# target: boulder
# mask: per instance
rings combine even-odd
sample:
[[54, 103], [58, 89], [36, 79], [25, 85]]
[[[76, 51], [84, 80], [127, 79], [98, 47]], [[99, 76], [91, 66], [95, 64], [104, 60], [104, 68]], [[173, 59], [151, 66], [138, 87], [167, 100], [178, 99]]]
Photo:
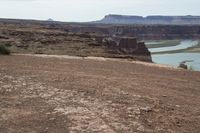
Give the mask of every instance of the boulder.
[[182, 63], [180, 63], [179, 68], [186, 69], [188, 69], [188, 66], [186, 64]]

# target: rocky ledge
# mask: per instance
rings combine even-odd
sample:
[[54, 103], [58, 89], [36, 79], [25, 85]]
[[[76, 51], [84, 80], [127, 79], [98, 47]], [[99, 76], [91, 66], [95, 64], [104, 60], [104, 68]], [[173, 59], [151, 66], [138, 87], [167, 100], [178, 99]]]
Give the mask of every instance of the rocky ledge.
[[108, 47], [109, 51], [116, 54], [126, 55], [126, 57], [133, 58], [133, 59], [136, 58], [143, 61], [152, 61], [151, 58], [151, 54], [146, 46], [144, 42], [137, 42], [137, 39], [132, 37], [124, 37], [120, 38], [107, 38], [103, 40], [103, 44], [107, 47]]
[[70, 31], [65, 28], [47, 28], [49, 23], [45, 23], [42, 25], [37, 23], [26, 21], [26, 24], [16, 22], [16, 23], [11, 22], [3, 23], [2, 24], [0, 20], [0, 44], [2, 44], [9, 48], [13, 53], [34, 54], [44, 54], [63, 55], [80, 56], [84, 57], [91, 56], [101, 57], [116, 58], [130, 58], [134, 60], [137, 60], [151, 62], [151, 57], [150, 53], [143, 42], [137, 42], [137, 38], [123, 37], [119, 37], [121, 36], [114, 37], [110, 35], [105, 34], [101, 34], [90, 32], [74, 32]]

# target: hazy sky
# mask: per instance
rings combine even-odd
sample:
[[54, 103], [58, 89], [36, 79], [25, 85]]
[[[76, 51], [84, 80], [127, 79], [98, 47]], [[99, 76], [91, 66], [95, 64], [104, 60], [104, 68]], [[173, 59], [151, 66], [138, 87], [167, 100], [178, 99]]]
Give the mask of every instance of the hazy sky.
[[97, 20], [108, 14], [138, 15], [144, 16], [151, 15], [200, 15], [200, 0], [0, 0], [0, 18], [15, 18], [32, 19], [36, 19], [45, 20], [49, 18], [60, 21], [81, 21], [79, 22]]

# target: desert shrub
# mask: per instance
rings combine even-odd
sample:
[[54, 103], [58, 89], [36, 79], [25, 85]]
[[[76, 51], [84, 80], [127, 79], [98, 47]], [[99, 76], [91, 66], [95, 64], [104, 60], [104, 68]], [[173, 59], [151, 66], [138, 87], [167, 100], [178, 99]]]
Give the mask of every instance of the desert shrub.
[[11, 53], [9, 49], [4, 45], [1, 45], [0, 43], [0, 55], [9, 55]]

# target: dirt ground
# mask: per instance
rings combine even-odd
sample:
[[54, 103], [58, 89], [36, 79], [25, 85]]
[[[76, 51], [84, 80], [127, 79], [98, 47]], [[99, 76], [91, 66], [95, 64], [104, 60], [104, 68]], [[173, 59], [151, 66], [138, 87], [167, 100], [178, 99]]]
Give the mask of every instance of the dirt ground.
[[14, 55], [10, 56], [0, 56], [0, 133], [72, 133], [81, 132], [132, 133], [200, 133], [200, 72], [194, 72], [164, 67], [157, 67], [153, 65], [148, 65], [126, 61], [110, 60], [81, 59], [53, 58], [36, 57], [21, 55]]

